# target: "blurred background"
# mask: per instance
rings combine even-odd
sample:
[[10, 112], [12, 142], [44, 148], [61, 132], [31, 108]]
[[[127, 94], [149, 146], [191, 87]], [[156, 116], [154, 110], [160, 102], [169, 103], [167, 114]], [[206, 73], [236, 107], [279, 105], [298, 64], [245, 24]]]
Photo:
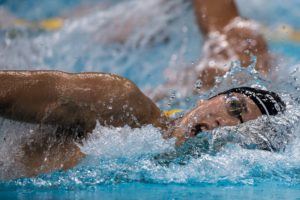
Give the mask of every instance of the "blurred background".
[[[55, 69], [73, 72], [94, 71], [111, 72], [127, 77], [143, 88], [156, 86], [164, 82], [166, 69], [177, 70], [198, 62], [201, 55], [202, 37], [195, 22], [191, 0], [174, 0], [170, 1], [160, 0], [143, 1], [135, 0], [46, 0], [0, 0], [0, 69]], [[290, 66], [296, 64], [299, 60], [300, 47], [299, 20], [299, 14], [300, 2], [296, 0], [285, 2], [279, 0], [267, 1], [254, 0], [250, 1], [244, 0], [236, 0], [242, 16], [256, 20], [264, 26], [263, 31], [271, 52], [275, 54], [281, 65]]]

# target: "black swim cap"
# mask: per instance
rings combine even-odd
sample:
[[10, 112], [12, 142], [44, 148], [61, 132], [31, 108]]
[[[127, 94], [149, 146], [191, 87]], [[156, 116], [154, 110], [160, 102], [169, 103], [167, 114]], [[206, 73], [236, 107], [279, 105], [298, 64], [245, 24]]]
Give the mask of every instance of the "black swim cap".
[[276, 115], [280, 112], [284, 112], [286, 108], [285, 104], [282, 100], [279, 95], [274, 92], [259, 89], [248, 87], [241, 87], [237, 88], [234, 88], [227, 91], [221, 93], [217, 95], [227, 94], [234, 93], [238, 93], [246, 95], [248, 97], [253, 100], [253, 101], [258, 107], [263, 115]]

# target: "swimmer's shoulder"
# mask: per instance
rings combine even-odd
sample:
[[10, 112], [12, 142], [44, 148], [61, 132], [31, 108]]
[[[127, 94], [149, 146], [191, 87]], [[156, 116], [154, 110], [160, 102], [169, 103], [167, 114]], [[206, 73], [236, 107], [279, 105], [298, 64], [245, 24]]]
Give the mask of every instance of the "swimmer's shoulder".
[[80, 73], [67, 72], [59, 70], [0, 70], [0, 74], [2, 75], [3, 74], [15, 76], [57, 76], [66, 78], [70, 77], [69, 78], [73, 77], [74, 78], [87, 78], [85, 79], [92, 78], [106, 78], [118, 80], [129, 80], [125, 78], [115, 74], [110, 73], [96, 72], [78, 72]]

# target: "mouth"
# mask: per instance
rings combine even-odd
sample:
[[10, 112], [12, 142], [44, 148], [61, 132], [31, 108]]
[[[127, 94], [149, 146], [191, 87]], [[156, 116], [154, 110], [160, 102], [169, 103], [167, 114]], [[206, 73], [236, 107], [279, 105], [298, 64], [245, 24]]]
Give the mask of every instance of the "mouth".
[[203, 131], [202, 125], [200, 124], [198, 124], [194, 126], [191, 130], [191, 134], [194, 136], [196, 136]]

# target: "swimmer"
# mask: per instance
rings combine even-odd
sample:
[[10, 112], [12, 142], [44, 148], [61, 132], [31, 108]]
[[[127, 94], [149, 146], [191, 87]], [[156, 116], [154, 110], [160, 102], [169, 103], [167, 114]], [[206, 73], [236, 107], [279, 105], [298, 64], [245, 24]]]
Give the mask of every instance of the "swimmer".
[[[102, 126], [121, 127], [127, 125], [133, 128], [141, 127], [150, 123], [161, 130], [165, 139], [176, 138], [176, 145], [180, 146], [189, 138], [193, 138], [202, 131], [224, 126], [234, 126], [247, 121], [256, 119], [263, 115], [275, 115], [285, 111], [285, 105], [278, 95], [272, 92], [245, 87], [241, 88], [235, 88], [217, 95], [207, 100], [202, 101], [182, 118], [173, 121], [167, 118], [159, 108], [148, 97], [144, 95], [134, 83], [122, 77], [113, 74], [95, 73], [83, 73], [75, 74], [56, 71], [0, 71], [0, 116], [7, 119], [39, 125], [42, 132], [33, 134], [22, 146], [23, 156], [19, 158], [21, 163], [25, 166], [24, 176], [33, 176], [59, 169], [68, 169], [76, 165], [85, 156], [76, 144], [89, 137], [96, 125], [97, 120]], [[51, 132], [43, 131], [43, 126], [51, 126], [56, 128]]]
[[[149, 92], [149, 96], [156, 102], [166, 97], [170, 88], [180, 91], [180, 95], [184, 97], [190, 95], [192, 90], [195, 95], [199, 92], [198, 88], [193, 87], [199, 79], [202, 85], [200, 92], [208, 90], [215, 85], [215, 77], [222, 76], [233, 66], [233, 63], [238, 61], [242, 67], [247, 67], [255, 62], [255, 69], [265, 76], [269, 73], [271, 68], [271, 58], [268, 52], [267, 44], [260, 31], [260, 26], [254, 21], [241, 17], [234, 0], [193, 0], [193, 5], [198, 26], [204, 38], [204, 43], [202, 52], [202, 56], [198, 64], [179, 71], [178, 73], [168, 72], [167, 81], [164, 85], [157, 87], [154, 92]], [[252, 60], [255, 56], [256, 61]]]

